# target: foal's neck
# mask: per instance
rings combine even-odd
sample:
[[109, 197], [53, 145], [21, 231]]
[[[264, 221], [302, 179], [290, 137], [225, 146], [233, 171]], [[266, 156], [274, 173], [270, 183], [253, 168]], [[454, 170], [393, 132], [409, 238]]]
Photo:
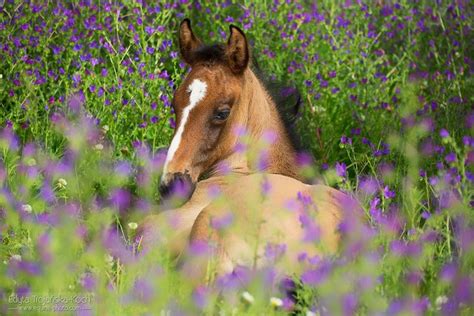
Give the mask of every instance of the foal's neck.
[[295, 158], [296, 152], [291, 142], [284, 124], [279, 114], [275, 103], [260, 81], [253, 72], [249, 68], [245, 73], [241, 107], [240, 114], [240, 118], [241, 124], [245, 126], [250, 140], [250, 152], [256, 144], [266, 140], [263, 138], [271, 138], [275, 137], [273, 142], [266, 149], [267, 155], [265, 158], [265, 164], [253, 163], [246, 157], [244, 158], [250, 173], [261, 172], [280, 174], [299, 179]]

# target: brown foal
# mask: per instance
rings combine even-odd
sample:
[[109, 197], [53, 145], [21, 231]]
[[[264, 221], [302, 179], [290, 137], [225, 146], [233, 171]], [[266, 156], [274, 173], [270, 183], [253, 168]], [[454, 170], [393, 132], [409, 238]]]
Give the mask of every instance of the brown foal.
[[[250, 67], [250, 53], [246, 37], [238, 27], [231, 26], [228, 42], [224, 45], [205, 46], [193, 33], [190, 23], [187, 19], [180, 24], [179, 41], [181, 56], [192, 69], [174, 94], [173, 105], [176, 115], [177, 128], [168, 151], [160, 186], [162, 196], [172, 195], [173, 188], [181, 187], [187, 200], [181, 207], [146, 217], [139, 229], [143, 248], [164, 247], [187, 267], [191, 267], [195, 278], [201, 282], [232, 271], [238, 265], [258, 268], [270, 265], [279, 267], [287, 273], [298, 273], [303, 267], [297, 260], [303, 255], [310, 256], [336, 253], [339, 239], [337, 228], [342, 217], [344, 194], [332, 188], [321, 185], [309, 185], [299, 181], [295, 150], [274, 101]], [[196, 255], [192, 247], [197, 244], [211, 245], [205, 256]], [[276, 258], [268, 254], [270, 248], [283, 244], [284, 254]]]

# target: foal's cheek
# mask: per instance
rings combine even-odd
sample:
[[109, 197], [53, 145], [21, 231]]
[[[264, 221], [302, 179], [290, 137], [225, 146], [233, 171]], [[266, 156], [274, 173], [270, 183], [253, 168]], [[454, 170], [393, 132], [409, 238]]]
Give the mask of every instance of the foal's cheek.
[[203, 169], [207, 169], [211, 167], [215, 163], [219, 156], [218, 147], [222, 145], [220, 140], [220, 136], [222, 128], [213, 127], [209, 126], [204, 129], [202, 138], [200, 148], [193, 159], [194, 165], [199, 165]]
[[217, 146], [223, 127], [221, 126], [211, 126], [211, 125], [207, 127], [205, 131], [204, 150], [208, 152], [213, 151]]

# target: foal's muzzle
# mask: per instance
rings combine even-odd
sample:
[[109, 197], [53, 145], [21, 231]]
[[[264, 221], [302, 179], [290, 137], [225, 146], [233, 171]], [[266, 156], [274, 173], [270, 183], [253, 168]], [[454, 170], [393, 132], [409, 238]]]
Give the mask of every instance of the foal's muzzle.
[[178, 173], [174, 173], [166, 177], [162, 182], [159, 187], [159, 191], [162, 198], [167, 199], [172, 197], [176, 197], [184, 200], [185, 201], [189, 200], [195, 189], [195, 185], [192, 180], [189, 174]]

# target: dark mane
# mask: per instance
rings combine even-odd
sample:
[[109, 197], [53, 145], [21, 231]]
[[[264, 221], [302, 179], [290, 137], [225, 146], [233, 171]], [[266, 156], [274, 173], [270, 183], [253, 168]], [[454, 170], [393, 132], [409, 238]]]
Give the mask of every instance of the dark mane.
[[[283, 123], [287, 134], [293, 147], [297, 152], [302, 150], [301, 140], [299, 136], [296, 132], [296, 121], [301, 104], [301, 96], [296, 87], [271, 79], [263, 73], [254, 57], [253, 56], [251, 68], [257, 77], [270, 95], [276, 105], [279, 116]], [[203, 45], [194, 52], [193, 58], [196, 63], [225, 63], [225, 46], [221, 44], [216, 44], [212, 45]]]
[[253, 57], [252, 65], [252, 69], [257, 77], [270, 95], [276, 106], [279, 116], [283, 123], [287, 135], [294, 149], [298, 152], [303, 150], [300, 137], [296, 131], [296, 121], [299, 115], [299, 111], [301, 106], [301, 96], [297, 88], [284, 82], [273, 79], [264, 74], [258, 65], [257, 61]]
[[208, 45], [202, 46], [193, 52], [193, 61], [197, 63], [225, 63], [225, 49], [224, 45], [220, 44], [215, 44], [213, 45]]

